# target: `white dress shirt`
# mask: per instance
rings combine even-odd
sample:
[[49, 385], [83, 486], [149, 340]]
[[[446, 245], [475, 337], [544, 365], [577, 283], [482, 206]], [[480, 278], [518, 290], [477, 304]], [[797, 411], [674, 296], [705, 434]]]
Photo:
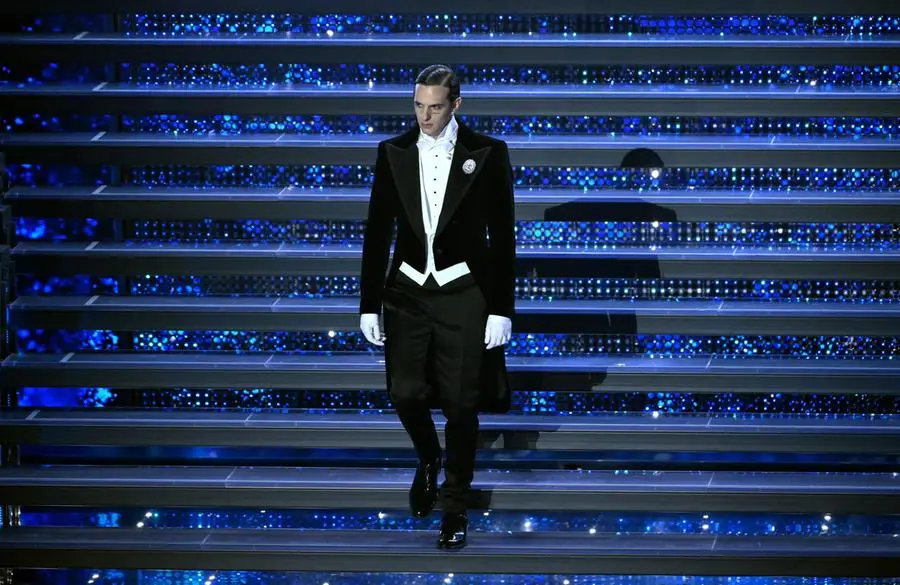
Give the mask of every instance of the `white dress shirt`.
[[450, 121], [438, 137], [434, 138], [421, 132], [417, 144], [418, 149], [421, 205], [427, 246], [426, 270], [423, 274], [404, 261], [398, 269], [419, 285], [424, 285], [429, 275], [433, 275], [436, 282], [442, 286], [469, 273], [469, 269], [465, 261], [441, 270], [436, 269], [433, 250], [436, 229], [443, 206], [457, 135], [458, 124], [452, 115]]

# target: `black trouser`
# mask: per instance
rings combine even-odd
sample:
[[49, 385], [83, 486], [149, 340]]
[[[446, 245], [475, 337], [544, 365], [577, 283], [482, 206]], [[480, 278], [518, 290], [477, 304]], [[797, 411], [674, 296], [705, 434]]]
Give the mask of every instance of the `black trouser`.
[[444, 466], [445, 480], [442, 486], [444, 512], [466, 511], [468, 492], [473, 476], [478, 432], [479, 375], [484, 347], [484, 333], [486, 321], [486, 302], [479, 288], [468, 278], [448, 285], [444, 288], [421, 287], [402, 276], [385, 293], [384, 312], [386, 366], [391, 397], [400, 419], [411, 439], [419, 459], [425, 461], [434, 460], [440, 453], [440, 446], [428, 403], [438, 404], [447, 420], [445, 431], [446, 453]]

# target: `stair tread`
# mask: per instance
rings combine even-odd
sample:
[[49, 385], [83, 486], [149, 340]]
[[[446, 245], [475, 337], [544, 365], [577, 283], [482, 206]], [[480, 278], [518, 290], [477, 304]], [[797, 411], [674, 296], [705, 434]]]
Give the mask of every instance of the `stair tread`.
[[[812, 556], [845, 556], [863, 552], [896, 557], [900, 552], [895, 537], [886, 535], [810, 537], [806, 536], [738, 536], [689, 534], [673, 535], [648, 534], [630, 535], [546, 532], [542, 533], [477, 533], [478, 548], [461, 554], [481, 555], [493, 553], [514, 556], [523, 556], [552, 551], [556, 554], [601, 556], [651, 554], [655, 556], [680, 555], [686, 552], [706, 556], [753, 553], [761, 556], [801, 553]], [[294, 530], [220, 529], [187, 529], [145, 530], [89, 528], [23, 528], [0, 533], [0, 546], [20, 548], [39, 547], [46, 543], [56, 543], [79, 549], [106, 548], [112, 550], [130, 549], [134, 546], [175, 549], [202, 545], [204, 549], [289, 549], [297, 553], [335, 548], [384, 554], [386, 548], [401, 554], [407, 550], [425, 554], [433, 547], [431, 531]], [[434, 555], [443, 554], [435, 550]]]
[[[578, 416], [526, 415], [480, 415], [481, 429], [487, 431], [539, 431], [559, 433], [645, 432], [718, 433], [724, 432], [757, 435], [763, 433], [786, 434], [833, 434], [848, 433], [871, 434], [894, 434], [900, 431], [900, 417], [881, 418], [845, 417], [826, 419], [772, 415], [738, 418], [727, 416], [689, 415], [668, 415], [654, 416], [650, 413]], [[0, 412], [0, 421], [9, 426], [51, 426], [80, 427], [96, 425], [130, 427], [246, 428], [253, 429], [296, 429], [344, 431], [363, 430], [387, 430], [401, 432], [402, 427], [394, 414], [361, 414], [343, 413], [317, 414], [300, 412], [288, 413], [207, 412], [120, 410], [90, 412], [33, 409]], [[442, 425], [444, 418], [437, 413], [435, 422]]]
[[[510, 371], [560, 371], [589, 372], [597, 370], [642, 373], [716, 372], [743, 375], [751, 373], [805, 376], [812, 373], [826, 373], [833, 376], [851, 376], [857, 374], [900, 374], [900, 362], [892, 360], [850, 359], [831, 359], [815, 360], [784, 358], [734, 358], [713, 356], [667, 359], [639, 356], [566, 356], [543, 357], [507, 356], [507, 366]], [[204, 353], [164, 354], [72, 352], [68, 354], [35, 354], [12, 355], [3, 360], [3, 367], [34, 368], [64, 368], [69, 369], [107, 367], [141, 370], [145, 368], [178, 370], [192, 367], [241, 370], [262, 369], [310, 370], [344, 372], [384, 371], [384, 357], [379, 353], [349, 353], [293, 355], [261, 352], [253, 355], [237, 355]]]
[[[883, 493], [900, 494], [900, 480], [891, 473], [836, 473], [692, 471], [557, 471], [535, 470], [478, 470], [472, 487], [479, 490], [584, 491], [654, 490], [737, 493], [741, 492], [826, 493]], [[117, 486], [150, 487], [266, 488], [325, 489], [407, 490], [414, 475], [414, 469], [239, 467], [100, 466], [64, 466], [50, 466], [7, 468], [0, 470], [0, 485], [11, 487], [67, 485], [85, 487]]]
[[571, 574], [666, 574], [818, 576], [894, 576], [900, 568], [897, 539], [890, 536], [839, 536], [817, 537], [789, 536], [734, 536], [703, 534], [674, 535], [666, 534], [623, 535], [610, 533], [524, 532], [494, 533], [471, 531], [468, 547], [450, 554], [435, 548], [435, 531], [200, 529], [173, 529], [21, 528], [0, 532], [0, 548], [15, 566], [91, 568], [107, 563], [118, 568], [166, 569], [283, 570], [442, 573]]

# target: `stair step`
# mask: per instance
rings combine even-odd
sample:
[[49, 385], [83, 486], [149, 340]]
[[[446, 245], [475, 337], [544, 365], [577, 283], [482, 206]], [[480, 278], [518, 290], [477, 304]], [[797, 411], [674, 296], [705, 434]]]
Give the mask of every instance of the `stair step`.
[[[661, 334], [669, 333], [706, 335], [750, 334], [819, 335], [862, 335], [893, 336], [900, 328], [900, 304], [857, 304], [817, 302], [803, 304], [691, 300], [675, 301], [565, 300], [543, 301], [519, 300], [516, 304], [515, 330], [522, 332]], [[359, 298], [154, 297], [108, 296], [27, 296], [16, 299], [9, 307], [9, 323], [13, 328], [66, 330], [105, 329], [128, 331], [173, 329], [186, 330], [292, 331], [302, 330], [359, 331]]]
[[[632, 414], [626, 415], [566, 416], [536, 415], [481, 415], [481, 449], [595, 452], [599, 450], [651, 451], [819, 453], [900, 453], [900, 419], [850, 418], [823, 420], [789, 417], [730, 418], [725, 416]], [[303, 448], [409, 448], [409, 439], [394, 414], [341, 414], [205, 412], [127, 410], [62, 412], [38, 409], [0, 412], [0, 441], [14, 443], [66, 445], [158, 445], [281, 446]], [[435, 421], [442, 430], [445, 419], [436, 414]]]
[[[673, 391], [706, 393], [727, 392], [768, 393], [777, 392], [828, 394], [833, 393], [861, 393], [879, 395], [900, 395], [900, 364], [895, 360], [844, 359], [824, 360], [706, 357], [668, 359], [639, 356], [543, 357], [509, 356], [507, 361], [512, 387], [527, 390], [623, 392]], [[183, 388], [265, 388], [323, 390], [335, 391], [385, 387], [384, 363], [381, 354], [336, 353], [332, 354], [292, 355], [265, 353], [236, 355], [176, 353], [157, 354], [73, 353], [64, 354], [27, 354], [10, 356], [3, 361], [0, 382], [5, 387], [40, 387]]]
[[[9, 163], [50, 163], [67, 164], [76, 159], [82, 164], [154, 165], [277, 164], [301, 165], [306, 164], [373, 165], [379, 141], [390, 137], [386, 135], [332, 135], [264, 134], [182, 136], [120, 132], [74, 133], [19, 133], [0, 135], [0, 150], [4, 151]], [[508, 143], [512, 165], [618, 167], [627, 153], [638, 148], [648, 148], [657, 152], [667, 167], [786, 167], [893, 168], [900, 153], [899, 142], [881, 138], [842, 139], [810, 137], [770, 136], [648, 136], [626, 137], [603, 135], [528, 136], [508, 135], [503, 137]], [[62, 48], [53, 47], [54, 55]]]
[[[881, 89], [822, 89], [807, 87], [775, 87], [755, 88], [719, 86], [661, 84], [650, 87], [621, 85], [608, 86], [558, 85], [516, 86], [466, 85], [466, 115], [647, 116], [839, 116], [895, 117], [900, 93]], [[379, 115], [410, 115], [409, 87], [390, 84], [369, 87], [365, 85], [346, 85], [331, 87], [272, 84], [257, 88], [147, 87], [133, 84], [104, 82], [98, 85], [65, 83], [23, 87], [0, 87], [0, 109], [8, 113], [30, 114], [36, 111], [51, 111], [55, 113], [146, 114], [161, 112], [174, 115], [204, 115], [226, 111], [234, 115], [337, 115], [363, 111]]]
[[[879, 279], [897, 272], [900, 250], [877, 251], [861, 248], [836, 249], [818, 248], [791, 249], [770, 247], [714, 246], [691, 247], [615, 246], [600, 249], [528, 246], [517, 250], [517, 274], [537, 276], [708, 278]], [[361, 247], [345, 245], [287, 244], [272, 243], [186, 244], [162, 242], [48, 242], [30, 241], [17, 244], [11, 252], [18, 272], [57, 275], [84, 274], [104, 276], [159, 274], [222, 275], [269, 275], [280, 276], [300, 274], [358, 276], [360, 272]]]
[[[609, 190], [586, 192], [582, 189], [560, 188], [521, 189], [515, 195], [517, 220], [582, 221], [733, 221], [900, 223], [900, 194], [887, 192], [792, 192], [709, 190], [680, 190], [637, 193], [633, 191]], [[56, 187], [14, 188], [4, 197], [15, 209], [15, 216], [185, 220], [192, 219], [263, 219], [284, 221], [286, 217], [333, 220], [365, 220], [370, 188], [329, 188], [313, 190], [286, 188], [225, 188], [205, 189], [101, 185], [97, 187]]]
[[267, 530], [20, 528], [0, 532], [0, 567], [155, 569], [447, 573], [675, 575], [846, 577], [893, 577], [900, 573], [900, 549], [892, 536], [838, 537], [755, 537], [712, 535], [632, 535], [548, 533], [470, 533], [469, 546], [452, 554], [435, 549], [433, 531], [393, 532], [317, 530]]
[[411, 52], [422, 63], [447, 62], [494, 66], [524, 64], [543, 66], [588, 63], [596, 65], [713, 65], [740, 64], [867, 65], [895, 62], [900, 43], [892, 39], [799, 38], [781, 37], [761, 38], [700, 36], [648, 37], [619, 34], [582, 34], [568, 38], [557, 35], [499, 34], [469, 34], [464, 38], [457, 34], [428, 34], [400, 33], [377, 35], [343, 33], [328, 37], [311, 34], [284, 33], [253, 36], [244, 35], [144, 37], [98, 32], [82, 32], [78, 34], [0, 34], [0, 52], [15, 56], [16, 62], [29, 61], [123, 62], [208, 63], [214, 62], [347, 64], [356, 63], [408, 65]]
[[[893, 474], [855, 474], [704, 472], [660, 471], [621, 473], [617, 471], [502, 471], [477, 470], [469, 509], [488, 509], [496, 511], [592, 511], [821, 513], [886, 515], [900, 513], [900, 483]], [[0, 469], [0, 495], [5, 503], [22, 506], [131, 507], [273, 508], [406, 510], [408, 506], [408, 492], [415, 471], [411, 469], [220, 467], [44, 466]]]

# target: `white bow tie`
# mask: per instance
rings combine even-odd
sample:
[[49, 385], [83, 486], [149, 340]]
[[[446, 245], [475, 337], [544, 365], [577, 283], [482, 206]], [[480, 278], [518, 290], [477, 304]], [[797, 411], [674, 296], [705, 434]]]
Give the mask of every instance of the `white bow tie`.
[[420, 138], [419, 145], [428, 151], [436, 149], [440, 149], [446, 152], [450, 152], [455, 147], [455, 137], [444, 136], [436, 140], [423, 138]]

